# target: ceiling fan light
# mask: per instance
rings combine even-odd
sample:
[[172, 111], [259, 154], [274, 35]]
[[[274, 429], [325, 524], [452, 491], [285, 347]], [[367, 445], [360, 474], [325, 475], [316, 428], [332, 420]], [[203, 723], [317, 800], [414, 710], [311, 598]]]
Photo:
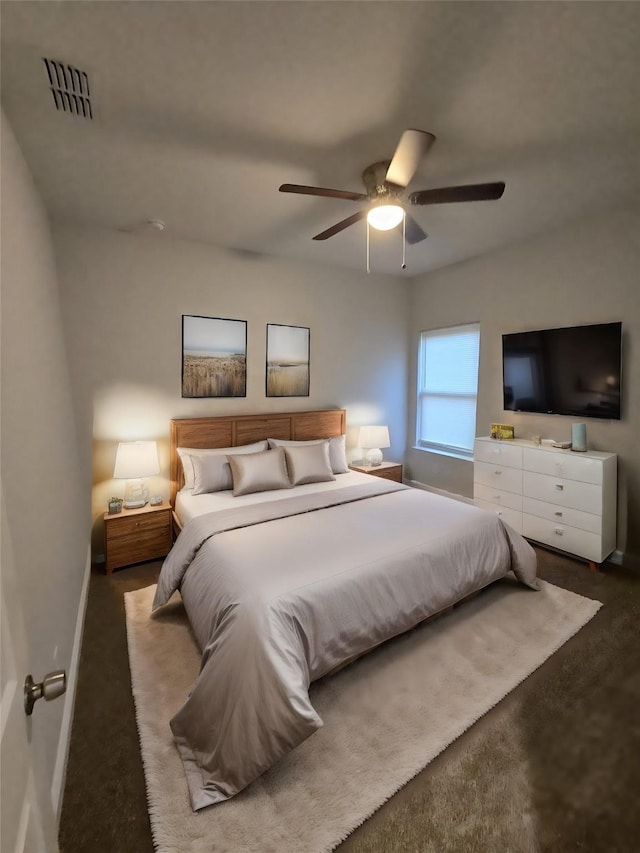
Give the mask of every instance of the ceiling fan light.
[[367, 214], [367, 220], [370, 226], [378, 230], [384, 231], [392, 229], [402, 222], [404, 212], [401, 206], [394, 204], [385, 204], [373, 207]]

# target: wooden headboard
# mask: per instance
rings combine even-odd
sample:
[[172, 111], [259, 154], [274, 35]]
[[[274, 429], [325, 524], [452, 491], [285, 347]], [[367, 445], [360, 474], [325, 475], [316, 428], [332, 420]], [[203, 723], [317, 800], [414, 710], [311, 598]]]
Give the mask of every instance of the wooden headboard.
[[177, 447], [209, 448], [239, 446], [268, 438], [291, 440], [307, 440], [337, 436], [346, 433], [346, 411], [342, 408], [313, 411], [213, 417], [171, 419], [170, 467], [171, 487], [171, 505], [175, 506], [176, 493], [184, 484], [181, 461], [177, 452]]

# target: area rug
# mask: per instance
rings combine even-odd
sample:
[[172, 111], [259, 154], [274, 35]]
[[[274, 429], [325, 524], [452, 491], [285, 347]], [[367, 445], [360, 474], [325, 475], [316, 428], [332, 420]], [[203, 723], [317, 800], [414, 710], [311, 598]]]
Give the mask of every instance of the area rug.
[[191, 811], [183, 768], [172, 739], [168, 721], [182, 704], [198, 674], [199, 654], [178, 595], [159, 618], [149, 618], [155, 585], [124, 595], [132, 682], [154, 844], [161, 853], [322, 853], [332, 850], [418, 772], [545, 661], [595, 615], [601, 604], [542, 581], [539, 593], [525, 588], [509, 576], [454, 610], [382, 646], [335, 675], [312, 685], [311, 698], [325, 725], [235, 798], [197, 813]]

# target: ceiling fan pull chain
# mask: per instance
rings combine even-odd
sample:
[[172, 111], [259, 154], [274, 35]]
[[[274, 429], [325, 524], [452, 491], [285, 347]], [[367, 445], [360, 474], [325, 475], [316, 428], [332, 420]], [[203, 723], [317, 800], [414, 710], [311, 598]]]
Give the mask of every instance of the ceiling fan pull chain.
[[370, 271], [370, 227], [367, 219], [366, 228], [366, 256], [367, 254], [366, 261], [366, 270], [369, 275]]
[[406, 268], [406, 211], [403, 210], [403, 224], [402, 243], [403, 241], [402, 250], [402, 263], [401, 267], [404, 271]]

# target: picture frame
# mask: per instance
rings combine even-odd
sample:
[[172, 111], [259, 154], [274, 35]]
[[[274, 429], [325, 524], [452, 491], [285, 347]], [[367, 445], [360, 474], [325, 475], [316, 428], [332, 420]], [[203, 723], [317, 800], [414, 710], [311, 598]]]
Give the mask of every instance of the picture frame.
[[308, 397], [310, 392], [310, 328], [280, 324], [266, 324], [266, 358], [265, 391], [267, 397]]
[[182, 364], [181, 385], [183, 398], [246, 397], [246, 383], [247, 321], [241, 320], [191, 315], [182, 315]]

